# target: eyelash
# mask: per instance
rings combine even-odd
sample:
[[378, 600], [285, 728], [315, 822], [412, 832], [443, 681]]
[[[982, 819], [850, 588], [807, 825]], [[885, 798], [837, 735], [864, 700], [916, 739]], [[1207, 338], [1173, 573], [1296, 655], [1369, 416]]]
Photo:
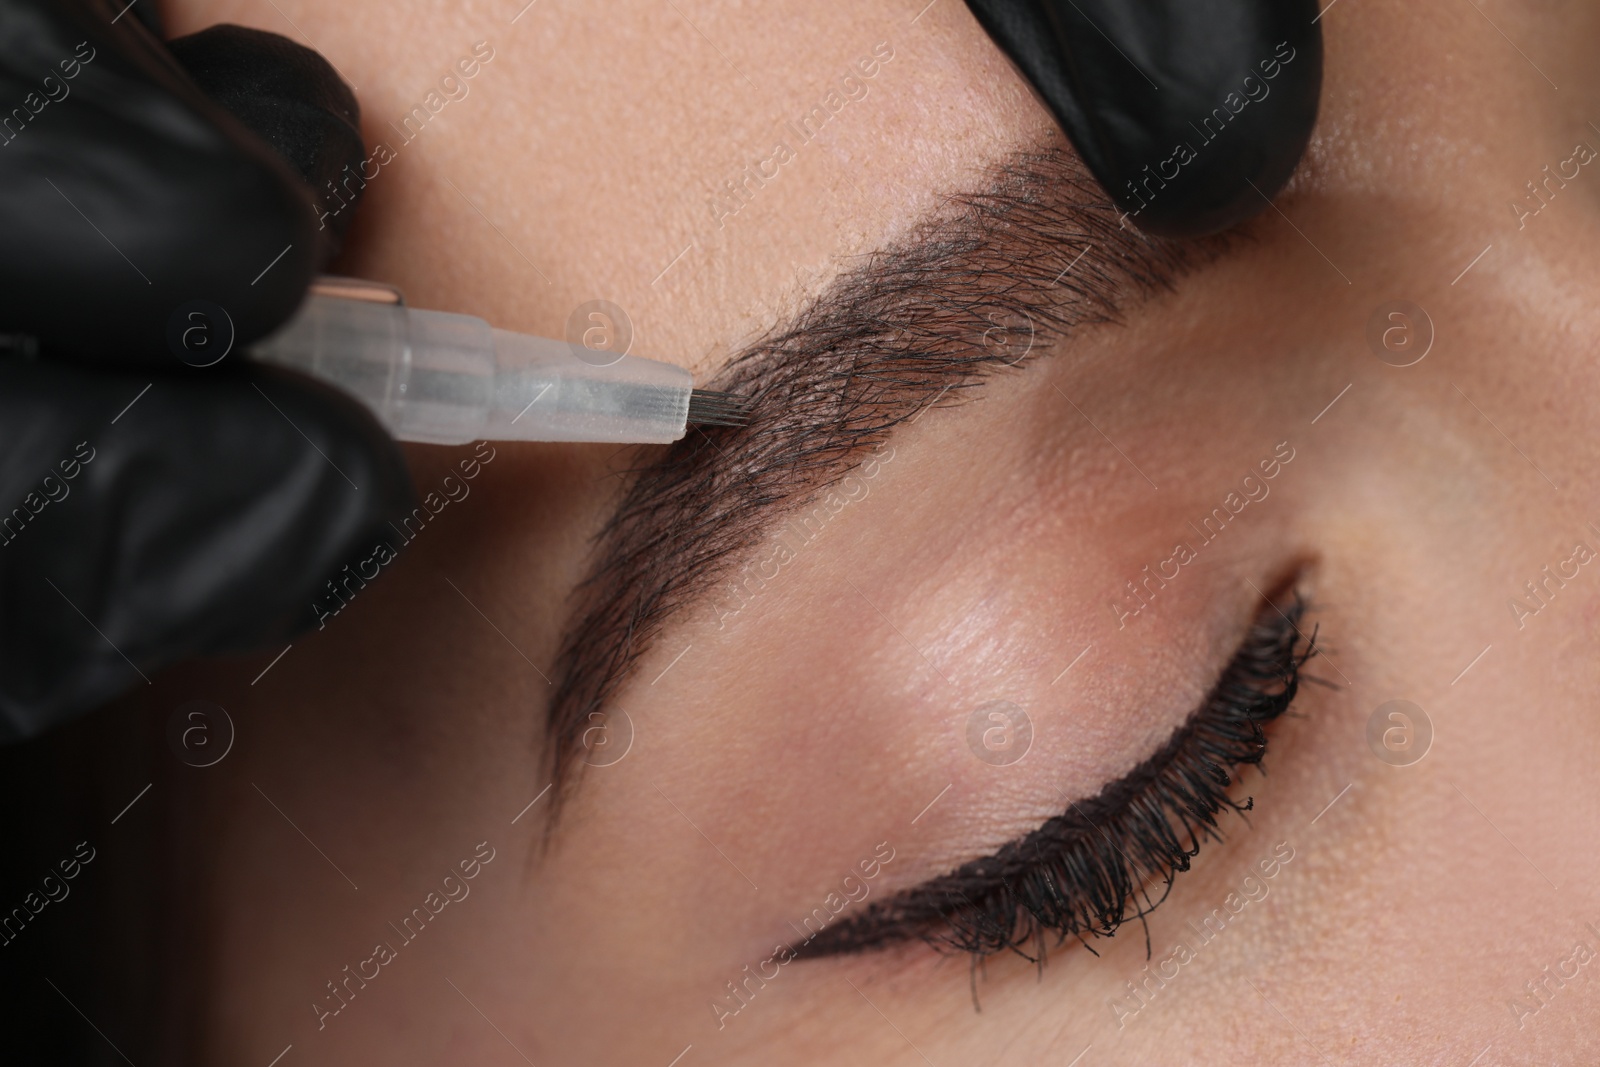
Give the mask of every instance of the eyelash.
[[1297, 627], [1306, 605], [1298, 596], [1286, 611], [1268, 610], [1254, 625], [1202, 707], [1175, 731], [1159, 751], [1127, 775], [992, 856], [971, 862], [910, 893], [887, 899], [821, 931], [802, 949], [808, 956], [855, 953], [909, 940], [923, 940], [941, 951], [971, 954], [975, 962], [1008, 949], [1042, 966], [1052, 937], [1057, 946], [1074, 937], [1093, 953], [1086, 937], [1111, 937], [1124, 922], [1143, 919], [1165, 899], [1177, 874], [1188, 869], [1203, 840], [1221, 840], [1216, 818], [1223, 810], [1250, 811], [1253, 800], [1236, 801], [1227, 794], [1238, 767], [1260, 764], [1266, 748], [1265, 726], [1287, 712], [1298, 690], [1301, 666], [1316, 653], [1315, 634], [1305, 640]]

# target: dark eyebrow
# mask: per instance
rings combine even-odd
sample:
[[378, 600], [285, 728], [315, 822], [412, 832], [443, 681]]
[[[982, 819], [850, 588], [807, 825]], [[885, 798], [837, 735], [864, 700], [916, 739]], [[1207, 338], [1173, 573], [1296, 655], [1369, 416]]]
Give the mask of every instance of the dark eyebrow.
[[[977, 385], [989, 372], [1016, 363], [1022, 336], [1037, 350], [1087, 324], [1114, 321], [1130, 302], [1169, 287], [1180, 273], [1213, 256], [1219, 242], [1179, 243], [1149, 238], [1119, 223], [1119, 214], [1069, 150], [1053, 147], [1020, 154], [997, 167], [983, 190], [954, 196], [903, 238], [844, 273], [794, 319], [745, 349], [722, 370], [708, 387], [751, 397], [747, 426], [696, 429], [639, 469], [597, 540], [596, 561], [576, 592], [578, 603], [556, 661], [560, 678], [547, 719], [548, 749], [558, 800], [572, 787], [591, 713], [601, 711], [672, 616], [705, 594], [779, 520], [849, 474], [890, 432], [931, 404]], [[996, 345], [998, 326], [1013, 343]]]

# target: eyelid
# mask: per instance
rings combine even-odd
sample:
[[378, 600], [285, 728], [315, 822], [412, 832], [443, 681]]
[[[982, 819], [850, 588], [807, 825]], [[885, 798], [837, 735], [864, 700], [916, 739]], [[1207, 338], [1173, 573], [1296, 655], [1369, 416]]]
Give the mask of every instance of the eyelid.
[[1259, 764], [1267, 746], [1263, 727], [1288, 710], [1298, 690], [1301, 666], [1316, 653], [1315, 634], [1307, 639], [1297, 626], [1307, 607], [1298, 595], [1287, 610], [1265, 607], [1204, 702], [1150, 758], [1091, 798], [1076, 802], [1035, 831], [957, 869], [871, 905], [824, 928], [793, 949], [804, 956], [849, 955], [918, 939], [942, 951], [971, 953], [977, 959], [1010, 949], [1033, 962], [1045, 959], [1049, 940], [1111, 936], [1126, 921], [1143, 918], [1165, 899], [1178, 872], [1187, 870], [1203, 839], [1219, 839], [1217, 816], [1226, 809], [1248, 811], [1253, 800], [1236, 801], [1227, 794], [1236, 767]]

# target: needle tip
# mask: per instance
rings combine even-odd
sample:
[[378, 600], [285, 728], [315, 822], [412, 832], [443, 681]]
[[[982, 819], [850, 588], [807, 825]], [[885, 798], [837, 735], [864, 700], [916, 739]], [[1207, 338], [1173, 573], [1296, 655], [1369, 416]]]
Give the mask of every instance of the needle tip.
[[690, 396], [687, 419], [688, 425], [741, 427], [747, 424], [749, 399], [728, 393], [703, 390], [693, 390]]

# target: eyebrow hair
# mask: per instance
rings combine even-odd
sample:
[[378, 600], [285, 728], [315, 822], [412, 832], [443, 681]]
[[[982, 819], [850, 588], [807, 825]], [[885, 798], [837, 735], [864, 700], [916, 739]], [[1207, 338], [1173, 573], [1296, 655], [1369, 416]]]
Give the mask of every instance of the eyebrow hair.
[[845, 477], [899, 425], [1018, 360], [1005, 346], [985, 345], [997, 326], [1030, 327], [1034, 350], [1064, 338], [1085, 325], [1117, 321], [1128, 304], [1170, 287], [1180, 274], [1214, 257], [1227, 239], [1178, 243], [1149, 237], [1119, 223], [1119, 213], [1070, 150], [1058, 145], [1020, 153], [995, 167], [985, 189], [952, 196], [901, 239], [841, 274], [801, 313], [746, 348], [719, 372], [708, 387], [750, 397], [745, 427], [700, 427], [640, 468], [598, 536], [595, 562], [575, 593], [578, 603], [557, 658], [559, 679], [546, 722], [547, 751], [558, 804], [574, 787], [586, 723], [619, 689], [670, 618], [707, 593], [776, 523]]

